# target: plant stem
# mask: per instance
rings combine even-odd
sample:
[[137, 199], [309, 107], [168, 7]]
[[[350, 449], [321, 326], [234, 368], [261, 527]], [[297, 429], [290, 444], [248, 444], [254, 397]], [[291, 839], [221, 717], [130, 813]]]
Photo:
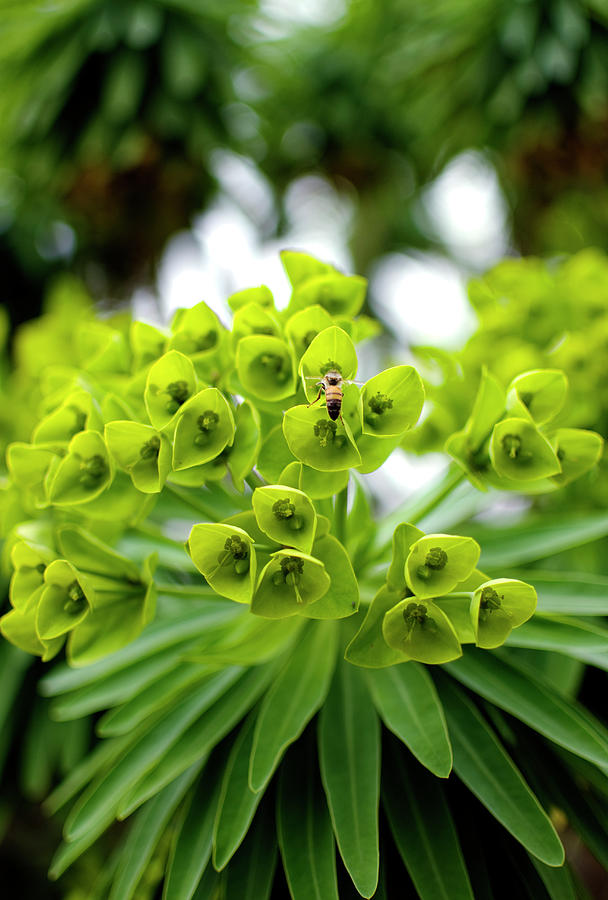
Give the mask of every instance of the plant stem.
[[205, 516], [209, 520], [213, 522], [217, 521], [217, 511], [203, 502], [199, 497], [195, 498], [190, 496], [186, 489], [166, 483], [165, 490], [167, 490], [198, 513]]
[[334, 508], [333, 530], [335, 535], [340, 542], [344, 544], [346, 536], [347, 526], [348, 483], [335, 497]]
[[254, 490], [258, 487], [264, 486], [266, 483], [253, 469], [245, 478], [246, 483]]

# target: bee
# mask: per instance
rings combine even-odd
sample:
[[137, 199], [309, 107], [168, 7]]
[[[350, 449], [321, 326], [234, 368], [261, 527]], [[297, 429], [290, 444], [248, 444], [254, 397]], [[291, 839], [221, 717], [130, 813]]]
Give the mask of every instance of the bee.
[[341, 412], [343, 397], [343, 393], [342, 386], [344, 382], [341, 373], [336, 370], [328, 370], [322, 377], [320, 381], [316, 382], [315, 386], [320, 388], [314, 401], [308, 405], [309, 407], [317, 403], [323, 394], [325, 395], [327, 413], [332, 421], [339, 419], [344, 424]]

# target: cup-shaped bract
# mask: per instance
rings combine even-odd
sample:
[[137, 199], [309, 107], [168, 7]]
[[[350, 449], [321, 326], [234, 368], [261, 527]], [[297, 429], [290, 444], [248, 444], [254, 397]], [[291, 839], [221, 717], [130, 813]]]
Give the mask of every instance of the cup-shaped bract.
[[234, 312], [249, 304], [254, 303], [261, 307], [270, 308], [274, 308], [274, 299], [271, 290], [265, 285], [259, 285], [261, 286], [249, 288], [236, 292], [227, 298], [227, 304]]
[[424, 600], [414, 597], [403, 599], [385, 614], [382, 623], [382, 634], [388, 646], [401, 652], [405, 660], [413, 660], [429, 664], [442, 664], [455, 659], [462, 655], [462, 649], [454, 628], [443, 611], [429, 599]]
[[194, 525], [190, 533], [186, 547], [195, 565], [213, 589], [219, 594], [240, 603], [248, 603], [253, 596], [256, 574], [256, 556], [253, 542], [248, 533], [239, 527], [225, 524], [211, 524], [204, 523]]
[[44, 573], [44, 588], [41, 594], [36, 616], [36, 631], [41, 641], [48, 641], [66, 634], [82, 622], [95, 604], [94, 590], [85, 576], [66, 560], [57, 559], [49, 564]]
[[236, 351], [236, 364], [238, 376], [245, 390], [253, 396], [269, 401], [281, 400], [295, 393], [295, 364], [291, 350], [285, 341], [278, 337], [266, 335], [254, 335], [240, 339]]
[[486, 649], [493, 649], [503, 644], [512, 629], [526, 622], [534, 613], [537, 603], [537, 595], [533, 586], [518, 580], [502, 578], [484, 582], [474, 593], [470, 605], [470, 615], [477, 646]]
[[332, 325], [332, 319], [328, 312], [319, 305], [314, 305], [295, 313], [288, 320], [285, 326], [285, 334], [294, 347], [297, 357], [300, 358], [308, 348], [316, 336], [321, 332]]
[[44, 506], [48, 502], [47, 493], [48, 476], [53, 474], [60, 461], [54, 445], [48, 446], [36, 445], [16, 442], [9, 445], [7, 452], [7, 464], [11, 477], [16, 485], [22, 490], [30, 492], [34, 503], [39, 506]]
[[262, 441], [257, 460], [257, 469], [268, 483], [282, 483], [279, 476], [285, 467], [295, 460], [286, 441], [282, 423], [271, 428]]
[[294, 289], [309, 280], [325, 274], [337, 274], [337, 270], [331, 264], [323, 262], [307, 254], [297, 251], [284, 250], [280, 252], [280, 259], [291, 285]]
[[563, 371], [556, 369], [539, 369], [526, 372], [516, 377], [509, 386], [507, 396], [507, 407], [511, 414], [517, 416], [522, 415], [522, 410], [528, 413], [537, 425], [541, 425], [554, 418], [561, 409], [565, 401], [568, 387], [568, 381]]
[[69, 394], [58, 408], [43, 417], [33, 432], [32, 439], [34, 444], [59, 442], [67, 444], [74, 435], [84, 430], [99, 430], [102, 425], [102, 417], [100, 408], [88, 391], [80, 390]]
[[552, 477], [553, 482], [561, 486], [577, 478], [593, 467], [601, 457], [604, 443], [603, 439], [598, 433], [587, 430], [574, 428], [559, 428], [547, 436], [555, 451], [561, 466], [561, 473]]
[[281, 337], [281, 328], [275, 317], [266, 309], [254, 302], [251, 302], [239, 308], [235, 313], [233, 321], [231, 338], [233, 347], [236, 347], [240, 339], [254, 335], [263, 335]]
[[307, 554], [311, 552], [316, 530], [316, 513], [312, 502], [306, 494], [299, 490], [281, 485], [274, 485], [256, 488], [252, 497], [253, 508], [259, 528], [266, 534], [278, 543], [288, 547], [293, 547]]
[[503, 416], [506, 402], [506, 393], [494, 376], [490, 374], [484, 365], [482, 372], [482, 376], [471, 413], [464, 429], [468, 453], [473, 457], [488, 439], [495, 424]]
[[189, 358], [182, 353], [172, 349], [159, 358], [151, 367], [148, 373], [144, 395], [145, 406], [152, 426], [158, 430], [165, 429], [177, 416], [183, 404], [194, 395], [196, 391], [197, 381], [193, 363]]
[[11, 561], [13, 569], [9, 587], [9, 596], [12, 606], [16, 608], [23, 608], [32, 594], [44, 584], [44, 573], [48, 565], [56, 558], [57, 554], [49, 547], [42, 545], [30, 540], [18, 539], [11, 549]]
[[73, 437], [68, 447], [68, 453], [60, 462], [49, 485], [49, 500], [52, 505], [73, 505], [87, 503], [98, 497], [110, 486], [114, 475], [114, 466], [106, 445], [101, 434], [94, 431], [82, 431]]
[[310, 278], [295, 287], [290, 303], [289, 309], [295, 311], [303, 309], [313, 305], [321, 305], [331, 316], [342, 315], [356, 316], [364, 303], [367, 287], [367, 280], [360, 276], [347, 276], [337, 272], [331, 272]]
[[51, 659], [59, 652], [64, 641], [64, 636], [48, 641], [44, 641], [39, 638], [36, 629], [36, 619], [40, 598], [46, 586], [42, 585], [31, 594], [25, 605], [11, 610], [0, 618], [0, 630], [5, 638], [24, 652], [40, 656], [44, 662]]
[[119, 465], [129, 473], [136, 488], [145, 493], [159, 493], [171, 468], [171, 444], [163, 433], [141, 423], [125, 420], [118, 420], [107, 423], [104, 430], [105, 440], [110, 452]]
[[399, 436], [417, 423], [424, 403], [424, 390], [421, 378], [414, 367], [403, 365], [385, 370], [369, 379], [362, 388], [361, 397], [363, 433], [384, 437]]
[[234, 415], [235, 423], [235, 433], [234, 440], [227, 455], [227, 464], [235, 487], [242, 492], [244, 488], [244, 480], [256, 464], [261, 441], [261, 425], [258, 411], [249, 401], [245, 401], [236, 408]]
[[506, 418], [494, 426], [490, 443], [490, 455], [493, 467], [499, 476], [519, 481], [531, 481], [561, 473], [561, 466], [559, 460], [549, 441], [540, 433], [532, 421], [522, 418]]
[[230, 407], [224, 395], [216, 388], [206, 388], [195, 395], [182, 407], [177, 422], [174, 440], [172, 466], [175, 471], [186, 469], [209, 462], [217, 457], [227, 445], [233, 442], [235, 431], [234, 418]]
[[461, 582], [468, 578], [475, 568], [480, 555], [480, 546], [473, 538], [441, 534], [429, 534], [412, 543], [405, 565], [405, 574], [407, 585], [417, 598], [428, 598], [437, 597], [450, 592]]
[[307, 399], [312, 402], [318, 394], [317, 382], [326, 374], [333, 371], [338, 372], [344, 380], [352, 379], [356, 375], [358, 363], [355, 347], [351, 339], [344, 330], [336, 326], [330, 326], [318, 334], [312, 341], [300, 360], [299, 373], [302, 377]]
[[339, 420], [332, 421], [325, 410], [310, 406], [298, 405], [286, 411], [283, 421], [283, 432], [288, 446], [293, 455], [303, 463], [320, 471], [340, 471], [361, 465], [361, 457], [353, 439], [351, 431], [347, 423]]
[[322, 472], [295, 460], [287, 465], [276, 480], [281, 484], [295, 487], [307, 494], [313, 500], [330, 498], [341, 491], [348, 484], [349, 476], [349, 470], [344, 470], [337, 472]]
[[128, 372], [130, 360], [129, 348], [124, 334], [106, 323], [87, 319], [84, 323], [80, 324], [76, 331], [74, 345], [78, 351], [81, 367], [89, 372], [114, 374]]
[[266, 618], [281, 618], [298, 614], [306, 608], [322, 598], [329, 589], [330, 579], [322, 562], [309, 555], [297, 550], [285, 549], [274, 553], [262, 572], [251, 605], [251, 612]]
[[62, 525], [56, 531], [56, 539], [59, 552], [90, 579], [93, 587], [97, 586], [93, 576], [100, 576], [111, 581], [109, 590], [117, 590], [120, 582], [128, 582], [132, 587], [142, 584], [142, 575], [137, 564], [127, 557], [122, 555], [91, 533], [75, 525]]
[[215, 350], [218, 346], [223, 328], [216, 314], [203, 301], [190, 308], [178, 310], [173, 319], [171, 327], [173, 333], [169, 341], [169, 348], [177, 350], [183, 354], [195, 358]]
[[162, 356], [167, 344], [167, 337], [160, 331], [152, 325], [139, 321], [135, 321], [130, 324], [129, 335], [129, 341], [133, 357], [133, 372], [137, 371], [143, 367], [149, 365]]
[[424, 532], [413, 525], [408, 523], [401, 523], [394, 529], [392, 540], [392, 559], [387, 574], [387, 585], [390, 590], [402, 592], [406, 589], [405, 566], [412, 544], [424, 536]]

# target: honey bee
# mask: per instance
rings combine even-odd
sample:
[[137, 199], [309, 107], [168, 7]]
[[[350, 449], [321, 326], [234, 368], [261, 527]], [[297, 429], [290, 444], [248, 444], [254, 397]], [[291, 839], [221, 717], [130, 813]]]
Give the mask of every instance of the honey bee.
[[309, 407], [317, 403], [323, 394], [325, 395], [327, 412], [332, 421], [339, 419], [344, 425], [341, 412], [343, 396], [342, 386], [344, 382], [341, 373], [336, 370], [328, 370], [322, 377], [320, 381], [316, 382], [315, 386], [320, 388], [314, 401], [308, 405]]

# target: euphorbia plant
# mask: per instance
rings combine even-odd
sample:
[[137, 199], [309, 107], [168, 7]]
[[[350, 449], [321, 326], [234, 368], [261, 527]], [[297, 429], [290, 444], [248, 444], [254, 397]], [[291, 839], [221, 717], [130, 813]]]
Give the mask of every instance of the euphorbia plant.
[[[106, 865], [97, 896], [130, 897], [155, 853], [166, 898], [269, 896], [275, 875], [275, 834], [292, 897], [337, 897], [335, 846], [356, 890], [365, 898], [392, 885], [380, 848], [394, 841], [420, 897], [446, 895], [469, 898], [478, 875], [468, 855], [465, 863], [449, 809], [456, 775], [482, 803], [475, 815], [484, 823], [484, 806], [499, 823], [499, 844], [518, 856], [523, 845], [543, 882], [563, 878], [563, 848], [547, 811], [552, 789], [535, 783], [543, 809], [513, 760], [527, 773], [531, 762], [519, 750], [538, 733], [557, 747], [556, 766], [591, 765], [593, 790], [607, 790], [608, 733], [544, 680], [537, 657], [513, 648], [555, 649], [591, 662], [608, 647], [608, 631], [566, 615], [542, 580], [539, 616], [533, 572], [516, 568], [577, 542], [577, 526], [588, 537], [608, 531], [606, 520], [574, 526], [571, 537], [539, 523], [537, 554], [508, 527], [488, 533], [451, 509], [467, 475], [473, 486], [548, 491], [592, 468], [602, 448], [593, 432], [551, 424], [564, 398], [566, 378], [552, 369], [521, 373], [508, 388], [485, 372], [470, 419], [447, 443], [456, 463], [426, 497], [409, 499], [385, 522], [376, 521], [363, 475], [378, 468], [417, 423], [425, 401], [421, 378], [411, 365], [394, 365], [357, 385], [357, 343], [374, 333], [376, 324], [360, 315], [364, 284], [302, 254], [284, 253], [283, 262], [294, 289], [287, 309], [277, 311], [267, 287], [253, 288], [228, 298], [235, 317], [230, 330], [203, 304], [177, 313], [168, 331], [122, 320], [92, 327], [79, 365], [50, 369], [40, 379], [43, 412], [30, 440], [10, 445], [5, 504], [22, 504], [5, 541], [12, 568], [9, 609], [0, 622], [7, 640], [45, 660], [67, 654], [41, 682], [62, 719], [103, 711], [95, 727], [101, 741], [46, 801], [53, 812], [76, 799], [64, 823], [64, 841], [51, 865], [52, 878], [60, 876], [117, 818], [136, 818], [123, 849]], [[341, 376], [340, 415], [330, 419], [317, 385], [329, 371]], [[381, 835], [378, 814], [381, 785], [388, 824]]]

